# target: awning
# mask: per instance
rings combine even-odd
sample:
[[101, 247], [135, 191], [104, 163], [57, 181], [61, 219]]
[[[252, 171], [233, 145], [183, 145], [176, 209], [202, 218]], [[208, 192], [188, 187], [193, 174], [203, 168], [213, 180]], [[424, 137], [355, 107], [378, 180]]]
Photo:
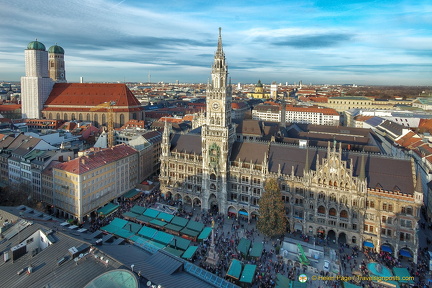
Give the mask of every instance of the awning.
[[112, 203], [108, 203], [107, 205], [97, 210], [97, 214], [102, 216], [106, 216], [117, 210], [119, 207], [120, 206]]
[[199, 234], [198, 239], [198, 240], [202, 240], [207, 239], [210, 235], [212, 231], [213, 228], [211, 227], [205, 227], [201, 233]]
[[244, 211], [241, 211], [241, 209], [238, 213], [238, 214], [246, 216], [248, 216], [248, 213]]
[[405, 249], [401, 249], [399, 252], [401, 256], [412, 258], [413, 258], [413, 257], [410, 251], [409, 251]]
[[199, 246], [191, 246], [189, 247], [188, 247], [186, 251], [185, 251], [181, 257], [185, 259], [189, 259], [192, 258], [196, 251], [198, 247]]
[[364, 241], [363, 244], [363, 246], [371, 248], [374, 248], [374, 244], [373, 243], [368, 241]]
[[226, 276], [229, 276], [238, 280], [240, 276], [242, 269], [242, 262], [238, 261], [240, 260], [233, 259], [228, 270], [226, 274]]
[[391, 247], [387, 245], [382, 245], [381, 248], [382, 251], [386, 252], [391, 253], [393, 252]]
[[254, 278], [256, 269], [256, 265], [248, 264], [246, 264], [243, 270], [240, 278], [240, 282], [248, 283], [252, 283], [252, 282]]
[[123, 194], [123, 197], [126, 199], [131, 199], [137, 196], [140, 192], [141, 191], [134, 188]]

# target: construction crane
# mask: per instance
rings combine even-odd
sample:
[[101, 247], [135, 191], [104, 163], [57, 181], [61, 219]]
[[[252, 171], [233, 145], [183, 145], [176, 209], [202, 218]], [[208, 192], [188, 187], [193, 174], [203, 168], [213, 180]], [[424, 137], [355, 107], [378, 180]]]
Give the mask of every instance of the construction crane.
[[97, 111], [102, 109], [106, 109], [108, 113], [107, 114], [107, 132], [108, 136], [107, 143], [108, 147], [110, 148], [114, 146], [114, 121], [113, 106], [117, 104], [116, 103], [115, 101], [108, 101], [97, 105], [90, 109], [90, 111]]

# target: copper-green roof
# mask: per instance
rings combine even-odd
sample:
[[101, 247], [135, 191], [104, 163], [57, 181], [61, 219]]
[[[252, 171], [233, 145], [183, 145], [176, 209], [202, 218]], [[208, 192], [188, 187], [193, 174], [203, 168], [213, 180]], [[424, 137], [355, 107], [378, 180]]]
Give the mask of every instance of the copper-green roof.
[[60, 46], [56, 45], [52, 45], [54, 46], [51, 46], [48, 50], [49, 53], [64, 54], [64, 49]]
[[30, 42], [27, 46], [27, 50], [35, 50], [46, 51], [45, 45], [42, 43], [36, 40], [37, 41], [34, 41]]

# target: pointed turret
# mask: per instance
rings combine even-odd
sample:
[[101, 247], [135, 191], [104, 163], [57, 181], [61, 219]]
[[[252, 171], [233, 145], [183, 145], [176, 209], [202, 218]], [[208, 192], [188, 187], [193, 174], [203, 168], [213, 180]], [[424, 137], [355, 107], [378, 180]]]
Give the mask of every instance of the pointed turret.
[[417, 173], [416, 178], [415, 191], [419, 193], [423, 194], [423, 189], [421, 175], [420, 173]]
[[365, 180], [366, 176], [365, 165], [365, 161], [364, 154], [362, 154], [361, 159], [360, 169], [359, 174], [359, 179], [361, 180]]
[[304, 168], [304, 175], [306, 175], [309, 171], [309, 166], [310, 168], [309, 161], [309, 150], [310, 149], [306, 148], [306, 156]]

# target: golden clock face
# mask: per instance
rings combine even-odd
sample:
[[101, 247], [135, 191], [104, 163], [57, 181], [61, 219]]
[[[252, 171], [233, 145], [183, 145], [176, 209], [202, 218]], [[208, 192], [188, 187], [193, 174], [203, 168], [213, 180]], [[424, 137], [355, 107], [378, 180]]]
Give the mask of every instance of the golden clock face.
[[213, 102], [212, 105], [212, 109], [216, 111], [217, 110], [219, 110], [220, 106], [221, 105], [217, 102]]

